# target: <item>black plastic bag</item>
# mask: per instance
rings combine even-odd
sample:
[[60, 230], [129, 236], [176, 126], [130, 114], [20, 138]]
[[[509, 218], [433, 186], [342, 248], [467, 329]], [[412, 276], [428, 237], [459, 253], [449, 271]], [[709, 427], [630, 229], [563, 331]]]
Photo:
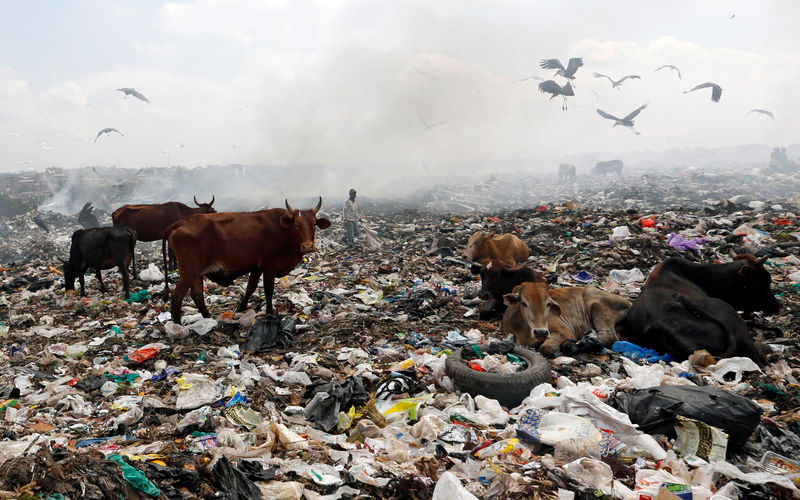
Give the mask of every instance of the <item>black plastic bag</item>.
[[223, 498], [234, 500], [252, 500], [261, 498], [261, 492], [257, 485], [246, 476], [243, 472], [232, 465], [224, 455], [214, 464], [213, 471], [218, 485], [224, 494]]
[[241, 460], [238, 464], [237, 468], [245, 474], [250, 480], [255, 481], [259, 480], [268, 481], [274, 479], [278, 469], [277, 467], [264, 468], [261, 462], [254, 460]]
[[318, 427], [327, 432], [338, 424], [338, 416], [340, 411], [347, 411], [352, 406], [361, 406], [369, 400], [369, 395], [366, 391], [360, 378], [352, 376], [342, 382], [335, 381], [329, 382], [318, 380], [307, 387], [304, 396], [308, 399], [312, 399], [319, 393], [327, 393], [327, 396], [312, 405], [308, 404], [303, 413], [307, 419], [314, 422]]
[[640, 430], [649, 434], [662, 434], [672, 437], [676, 436], [675, 428], [676, 415], [697, 420], [721, 429], [729, 435], [728, 450], [738, 449], [744, 444], [760, 422], [761, 414], [760, 407], [747, 398], [734, 393], [708, 386], [662, 386], [617, 393], [609, 400], [609, 404], [628, 415], [632, 422], [638, 425]]
[[287, 349], [292, 345], [297, 321], [293, 318], [285, 318], [279, 315], [268, 314], [257, 319], [248, 332], [247, 338], [243, 346], [244, 350], [256, 352], [262, 352], [277, 348], [280, 349]]
[[560, 347], [560, 350], [563, 355], [573, 355], [583, 353], [597, 354], [603, 351], [604, 346], [597, 333], [593, 330], [584, 335], [581, 339], [577, 340], [568, 339], [563, 342]]
[[91, 376], [82, 379], [76, 383], [74, 387], [79, 390], [89, 393], [99, 390], [104, 383], [108, 380], [101, 377]]

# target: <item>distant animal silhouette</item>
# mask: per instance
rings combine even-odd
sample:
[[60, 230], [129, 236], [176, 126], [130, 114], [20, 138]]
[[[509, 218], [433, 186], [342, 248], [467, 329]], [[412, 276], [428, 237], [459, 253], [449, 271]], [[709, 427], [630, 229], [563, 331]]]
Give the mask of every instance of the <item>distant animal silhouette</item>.
[[714, 102], [719, 102], [722, 92], [722, 88], [717, 84], [709, 82], [705, 82], [696, 86], [688, 91], [684, 91], [683, 93], [688, 93], [700, 89], [711, 87], [712, 91], [711, 100]]
[[574, 92], [571, 83], [567, 82], [564, 86], [559, 86], [554, 80], [548, 80], [540, 83], [538, 86], [539, 90], [544, 93], [551, 93], [551, 100], [558, 95], [562, 95], [563, 99], [562, 110], [567, 110], [567, 96], [574, 96]]
[[151, 102], [142, 94], [135, 89], [133, 88], [120, 88], [116, 90], [123, 92], [126, 96], [131, 95], [142, 101], [149, 103]]
[[622, 83], [627, 79], [640, 79], [641, 77], [637, 75], [628, 75], [623, 77], [618, 80], [614, 81], [611, 77], [595, 72], [592, 75], [596, 78], [604, 78], [608, 79], [611, 83], [613, 88], [619, 89]]
[[99, 132], [98, 133], [94, 141], [96, 143], [98, 138], [103, 134], [109, 134], [112, 132], [116, 132], [122, 136], [124, 137], [125, 136], [121, 132], [114, 128], [113, 128], [108, 127], [103, 129]]
[[558, 59], [542, 59], [539, 66], [546, 69], [557, 69], [556, 75], [566, 78], [572, 82], [574, 81], [576, 71], [583, 65], [582, 58], [570, 58], [566, 69]]
[[656, 72], [664, 68], [668, 68], [674, 70], [677, 74], [680, 81], [681, 79], [681, 74], [679, 68], [673, 65], [666, 64], [654, 70], [654, 72]]
[[754, 112], [766, 115], [773, 119], [774, 121], [774, 117], [773, 113], [767, 110], [759, 109], [753, 109], [746, 113], [745, 117]]
[[620, 125], [628, 128], [632, 131], [637, 135], [641, 135], [638, 131], [633, 128], [634, 124], [633, 120], [641, 111], [647, 107], [647, 105], [643, 105], [638, 108], [623, 118], [618, 118], [600, 109], [596, 110], [599, 115], [607, 119], [614, 120], [613, 127]]

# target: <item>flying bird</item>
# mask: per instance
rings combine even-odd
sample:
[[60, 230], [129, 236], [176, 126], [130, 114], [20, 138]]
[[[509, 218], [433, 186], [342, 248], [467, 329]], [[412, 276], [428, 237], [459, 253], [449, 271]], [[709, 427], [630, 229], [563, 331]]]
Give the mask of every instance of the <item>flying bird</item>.
[[562, 110], [567, 110], [567, 96], [574, 96], [573, 86], [568, 82], [562, 87], [552, 80], [548, 80], [543, 82], [539, 83], [538, 87], [541, 92], [551, 94], [550, 100], [560, 94], [563, 98]]
[[753, 109], [746, 113], [745, 117], [754, 112], [763, 114], [768, 116], [774, 120], [774, 116], [773, 113], [767, 110], [759, 109]]
[[688, 91], [684, 91], [683, 93], [688, 93], [700, 89], [711, 87], [712, 89], [712, 93], [711, 98], [713, 102], [719, 102], [720, 98], [721, 98], [722, 88], [718, 85], [714, 83], [709, 82], [705, 82], [696, 86]]
[[446, 121], [442, 121], [433, 123], [432, 124], [428, 124], [420, 114], [419, 117], [425, 127], [426, 131], [432, 128], [446, 123]]
[[133, 88], [120, 88], [116, 90], [123, 92], [126, 96], [131, 95], [145, 102], [149, 103], [150, 101], [143, 95], [139, 92]]
[[526, 81], [530, 79], [541, 81], [544, 81], [544, 79], [540, 77], [536, 76], [529, 76], [520, 80], [512, 82], [513, 83], [520, 83]]
[[646, 103], [633, 111], [623, 118], [618, 118], [600, 109], [596, 110], [598, 114], [602, 117], [607, 119], [614, 120], [614, 127], [618, 125], [626, 127], [633, 131], [636, 135], [640, 135], [640, 132], [639, 132], [633, 128], [634, 124], [633, 120], [641, 111], [647, 107]]
[[107, 127], [107, 128], [102, 129], [97, 135], [94, 141], [96, 143], [97, 139], [103, 134], [109, 134], [112, 132], [116, 132], [122, 136], [125, 136], [121, 132], [114, 128]]
[[673, 65], [666, 64], [654, 70], [656, 72], [664, 68], [668, 68], [674, 70], [677, 74], [680, 81], [681, 79], [681, 74], [679, 68]]
[[593, 78], [604, 78], [608, 79], [611, 83], [613, 88], [619, 89], [622, 83], [627, 79], [640, 79], [641, 77], [637, 75], [629, 75], [625, 76], [620, 79], [615, 81], [611, 77], [595, 72], [593, 74]]
[[583, 65], [582, 58], [570, 58], [566, 69], [558, 59], [542, 59], [539, 66], [546, 69], [557, 69], [556, 75], [564, 77], [571, 81], [574, 81], [576, 71]]

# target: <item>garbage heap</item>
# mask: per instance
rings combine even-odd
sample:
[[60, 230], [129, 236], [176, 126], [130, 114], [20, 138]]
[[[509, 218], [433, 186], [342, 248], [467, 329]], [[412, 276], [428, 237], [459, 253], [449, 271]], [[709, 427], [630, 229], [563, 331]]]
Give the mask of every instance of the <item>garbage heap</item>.
[[[767, 198], [760, 200], [714, 200], [696, 208], [640, 209], [631, 202], [605, 208], [580, 201], [543, 204], [517, 210], [438, 215], [414, 209], [367, 215], [373, 233], [362, 232], [355, 249], [342, 246], [343, 227], [334, 214], [334, 228], [316, 233], [319, 250], [276, 284], [275, 315], [265, 315], [262, 294], [255, 294], [247, 311], [235, 312], [246, 281], [225, 288], [206, 281], [206, 300], [213, 318], [202, 318], [187, 300], [182, 324], [172, 322], [163, 298], [163, 275], [155, 244], [138, 246], [140, 279], [132, 281], [132, 298], [123, 301], [119, 272], [106, 270], [106, 295], [87, 274], [87, 297], [65, 291], [58, 256], [66, 256], [76, 219], [42, 212], [48, 233], [24, 215], [6, 223], [0, 300], [0, 430], [0, 498], [297, 498], [316, 499], [363, 498], [467, 499], [474, 498], [799, 498], [800, 396], [798, 351], [800, 270], [797, 205], [786, 199]], [[672, 255], [699, 262], [725, 261], [730, 250], [764, 256], [782, 307], [778, 315], [748, 317], [749, 327], [772, 349], [764, 368], [745, 358], [716, 359], [700, 351], [682, 363], [629, 344], [558, 355], [540, 370], [541, 381], [514, 407], [457, 389], [445, 366], [448, 354], [473, 371], [515, 378], [534, 369], [499, 330], [499, 320], [480, 321], [479, 283], [462, 256], [468, 237], [476, 230], [518, 234], [533, 251], [527, 265], [542, 272], [553, 287], [590, 284], [634, 300], [652, 268]]]

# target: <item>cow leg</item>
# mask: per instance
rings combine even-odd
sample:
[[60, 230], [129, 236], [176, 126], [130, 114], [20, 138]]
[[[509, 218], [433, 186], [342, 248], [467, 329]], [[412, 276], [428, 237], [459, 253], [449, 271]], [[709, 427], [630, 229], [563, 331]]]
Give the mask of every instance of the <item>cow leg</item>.
[[204, 318], [208, 318], [211, 316], [206, 306], [204, 301], [203, 286], [203, 278], [199, 277], [192, 283], [191, 288], [190, 294], [197, 308]]
[[181, 274], [178, 283], [173, 291], [171, 298], [171, 306], [170, 308], [172, 319], [175, 323], [180, 324], [180, 320], [182, 313], [181, 308], [183, 300], [191, 285]]
[[107, 289], [104, 284], [102, 280], [102, 273], [101, 269], [98, 268], [96, 271], [96, 278], [98, 279], [100, 286], [100, 290], [102, 293], [106, 293]]
[[126, 299], [130, 299], [129, 287], [129, 283], [128, 272], [126, 263], [122, 263], [118, 267], [122, 275], [123, 287], [123, 291]]
[[264, 290], [264, 295], [266, 303], [266, 310], [267, 314], [273, 314], [273, 303], [274, 283], [275, 277], [264, 272], [263, 276]]
[[78, 277], [80, 286], [80, 290], [81, 296], [86, 296], [85, 289], [85, 277], [84, 277], [86, 270], [85, 268], [82, 268], [78, 274]]
[[[248, 283], [244, 294], [237, 309], [238, 312], [244, 312], [247, 308], [247, 304], [251, 296], [254, 292], [257, 287], [259, 278], [261, 277], [261, 273], [257, 270], [256, 271], [252, 271], [248, 279]], [[265, 282], [265, 288], [266, 286], [266, 280]]]

